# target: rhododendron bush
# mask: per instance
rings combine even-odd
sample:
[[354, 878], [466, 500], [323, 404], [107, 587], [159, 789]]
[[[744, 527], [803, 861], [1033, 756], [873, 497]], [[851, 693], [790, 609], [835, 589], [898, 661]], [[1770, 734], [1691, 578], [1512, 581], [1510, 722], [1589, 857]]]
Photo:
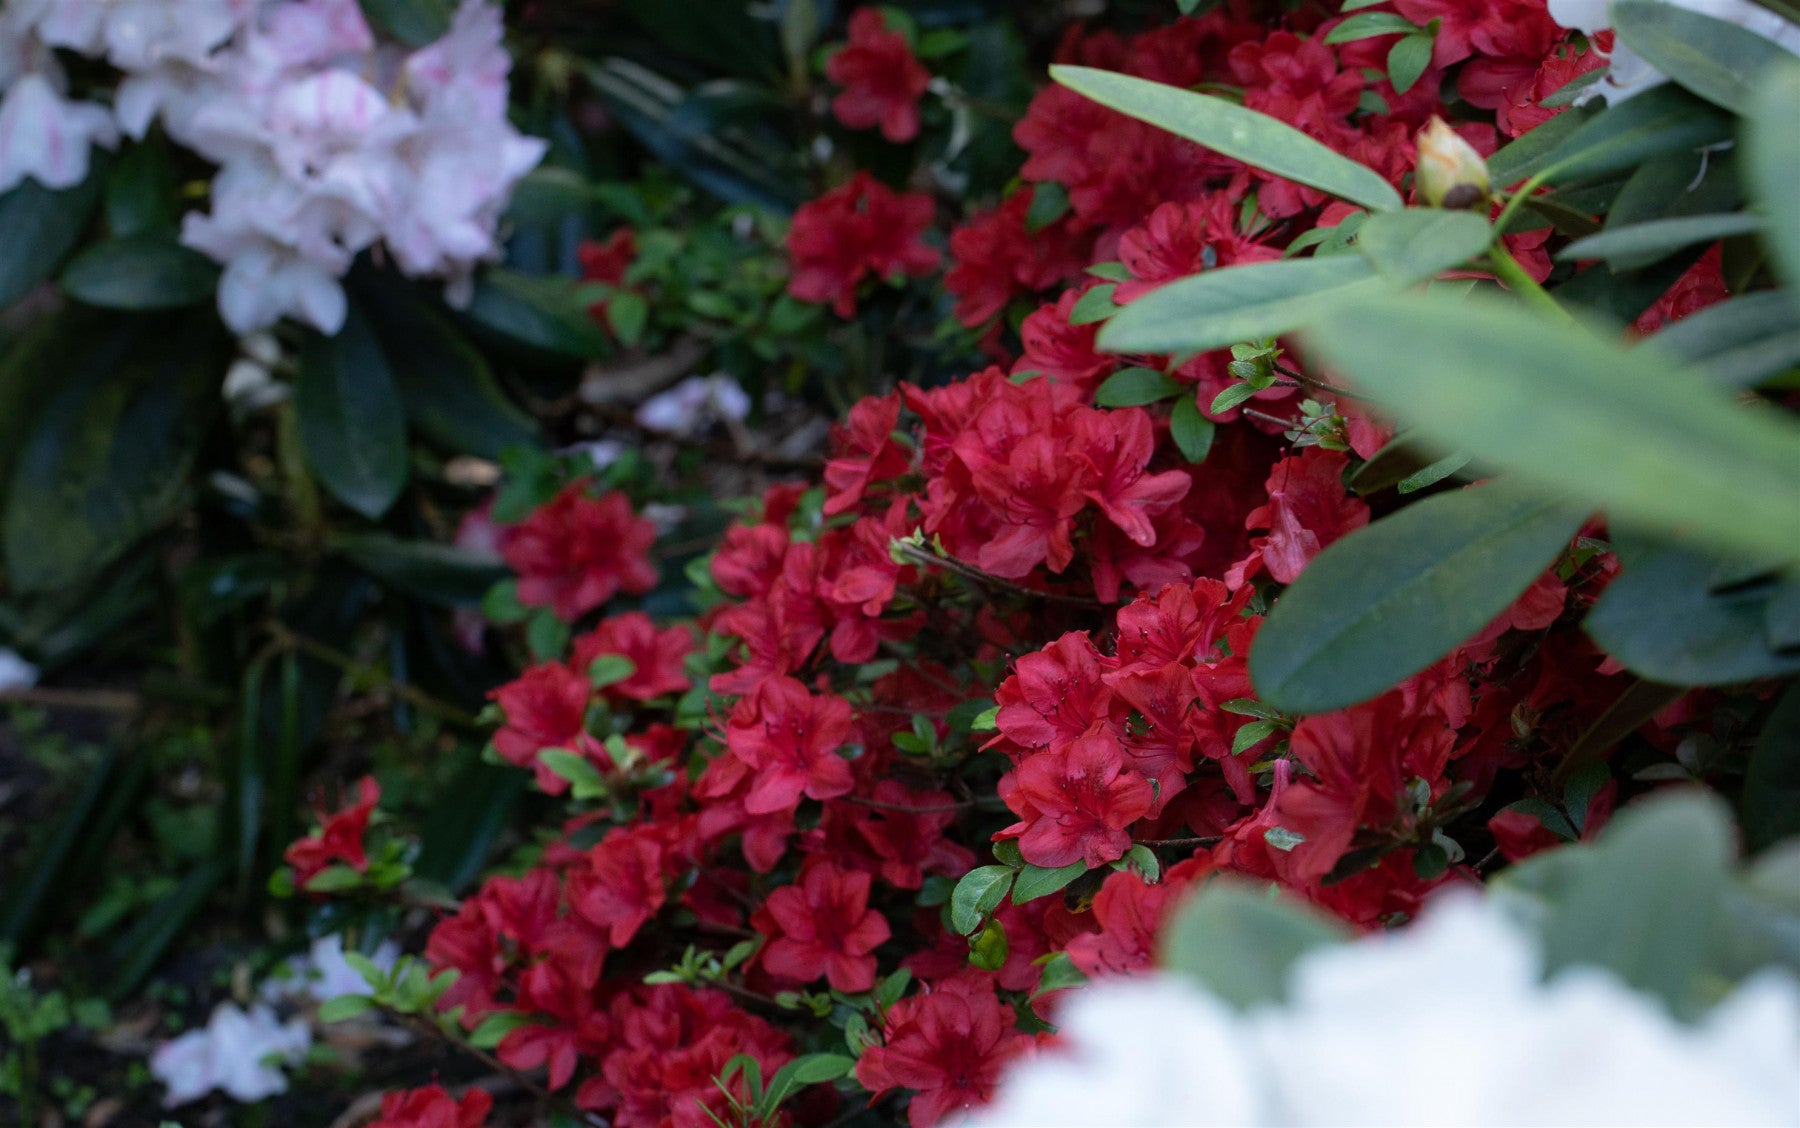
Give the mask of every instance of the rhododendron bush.
[[[286, 494], [294, 527], [263, 536], [380, 580], [389, 630], [345, 655], [275, 621], [248, 726], [304, 711], [298, 662], [336, 662], [351, 696], [384, 669], [393, 706], [431, 710], [486, 745], [445, 815], [396, 768], [341, 780], [291, 845], [251, 827], [238, 882], [285, 844], [270, 887], [304, 932], [411, 949], [322, 1007], [321, 1017], [441, 1043], [448, 1072], [366, 1103], [373, 1124], [842, 1125], [848, 1124], [1746, 1122], [1800, 1118], [1800, 946], [1800, 428], [1791, 416], [1800, 361], [1799, 14], [1784, 2], [1146, 4], [1078, 21], [791, 1], [693, 34], [689, 69], [729, 74], [684, 94], [654, 56], [579, 58], [580, 29], [521, 4], [543, 100], [581, 80], [656, 158], [630, 186], [569, 155], [571, 121], [534, 141], [510, 123], [499, 7], [469, 0], [421, 32], [400, 4], [221, 4], [147, 54], [125, 32], [168, 13], [145, 3], [4, 10], [31, 47], [0, 115], [54, 112], [67, 170], [0, 130], [0, 162], [66, 193], [107, 145], [178, 146], [216, 168], [204, 206], [127, 231], [108, 191], [109, 240], [78, 252], [61, 286], [91, 305], [103, 255], [150, 254], [197, 271], [240, 335], [280, 322], [271, 359], [240, 343], [237, 379], [293, 384], [291, 406], [245, 473], [306, 462], [342, 516], [327, 524], [318, 490]], [[403, 639], [427, 620], [483, 668], [415, 686]], [[56, 69], [71, 51], [118, 72], [110, 97]], [[265, 785], [246, 776], [228, 792], [240, 832]], [[1574, 1068], [1599, 1029], [1630, 1047]], [[666, 18], [626, 4], [638, 29], [670, 34]], [[728, 202], [711, 215], [680, 180]], [[542, 423], [557, 443], [511, 442]]]

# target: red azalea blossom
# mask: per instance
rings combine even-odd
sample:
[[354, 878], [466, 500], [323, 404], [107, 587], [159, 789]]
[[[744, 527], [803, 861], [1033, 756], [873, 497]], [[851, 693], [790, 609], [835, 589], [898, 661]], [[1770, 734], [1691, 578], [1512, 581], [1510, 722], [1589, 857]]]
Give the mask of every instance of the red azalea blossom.
[[633, 662], [633, 673], [603, 688], [601, 693], [615, 700], [625, 699], [646, 702], [664, 695], [684, 692], [692, 685], [684, 670], [685, 659], [694, 649], [693, 634], [681, 625], [660, 631], [648, 615], [635, 611], [605, 618], [590, 632], [575, 639], [570, 664], [574, 672], [585, 677], [595, 661], [603, 655], [621, 656]]
[[596, 760], [602, 755], [598, 741], [586, 732], [587, 711], [595, 693], [587, 676], [558, 663], [548, 663], [528, 668], [518, 679], [493, 691], [490, 696], [500, 707], [506, 722], [493, 738], [494, 749], [501, 757], [518, 766], [533, 768], [540, 788], [550, 794], [561, 794], [569, 784], [543, 764], [538, 754], [545, 749], [558, 749]]
[[869, 1047], [857, 1061], [856, 1080], [877, 1096], [896, 1087], [915, 1091], [907, 1113], [911, 1128], [932, 1128], [957, 1114], [972, 1111], [990, 1099], [1004, 1064], [1030, 1046], [1030, 1038], [1015, 1031], [1012, 1012], [998, 1000], [991, 981], [971, 976], [939, 981], [929, 993], [903, 999], [888, 1010], [883, 1043]]
[[793, 678], [777, 677], [762, 682], [737, 703], [726, 726], [726, 744], [732, 754], [756, 771], [744, 804], [751, 815], [791, 810], [803, 796], [821, 801], [848, 793], [854, 785], [849, 764], [837, 751], [849, 740], [853, 714], [847, 702], [835, 696], [813, 696]]
[[357, 783], [357, 800], [352, 804], [334, 813], [318, 810], [320, 829], [312, 835], [294, 842], [287, 847], [284, 858], [293, 869], [295, 886], [303, 890], [317, 874], [332, 864], [342, 864], [361, 873], [367, 868], [364, 838], [367, 826], [380, 797], [380, 787], [374, 778], [365, 776]]
[[560, 619], [572, 622], [621, 593], [642, 594], [654, 588], [658, 574], [647, 554], [656, 537], [655, 524], [634, 514], [625, 495], [614, 491], [597, 498], [588, 496], [586, 480], [572, 482], [520, 524], [508, 528], [502, 550], [507, 563], [519, 576], [518, 599], [528, 607], [551, 607]]
[[382, 1098], [379, 1118], [370, 1124], [368, 1128], [482, 1128], [492, 1107], [492, 1097], [482, 1089], [470, 1087], [459, 1100], [453, 1097], [441, 1086], [436, 1084], [412, 1090], [388, 1093]]
[[918, 104], [929, 86], [931, 73], [915, 59], [904, 34], [888, 29], [880, 9], [870, 7], [857, 10], [850, 18], [848, 44], [831, 55], [826, 65], [826, 76], [844, 89], [832, 100], [832, 112], [850, 130], [878, 127], [889, 142], [906, 143], [918, 135], [920, 124]]
[[850, 992], [869, 990], [875, 982], [876, 961], [872, 953], [892, 935], [887, 920], [868, 906], [871, 883], [869, 874], [845, 871], [829, 862], [814, 862], [804, 868], [797, 883], [773, 890], [753, 923], [770, 938], [760, 956], [763, 967], [772, 974], [801, 984], [825, 977], [834, 990]]
[[787, 293], [799, 300], [830, 304], [837, 315], [848, 319], [855, 314], [857, 286], [867, 278], [883, 279], [931, 274], [939, 267], [940, 254], [921, 239], [933, 219], [934, 207], [930, 197], [917, 193], [899, 194], [860, 171], [848, 183], [803, 206], [794, 214], [787, 243], [793, 270]]

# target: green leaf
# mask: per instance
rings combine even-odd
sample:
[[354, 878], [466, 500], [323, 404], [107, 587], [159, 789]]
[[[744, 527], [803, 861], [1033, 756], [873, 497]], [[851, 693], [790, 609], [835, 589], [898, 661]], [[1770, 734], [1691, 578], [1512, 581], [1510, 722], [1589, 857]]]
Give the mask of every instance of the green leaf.
[[448, 0], [359, 0], [363, 13], [371, 23], [383, 29], [409, 47], [421, 47], [443, 36], [451, 26], [452, 7]]
[[83, 234], [98, 203], [105, 178], [96, 161], [96, 168], [81, 185], [58, 191], [49, 190], [29, 176], [0, 198], [0, 307], [8, 306], [27, 294], [35, 286], [54, 274]]
[[1309, 322], [1343, 296], [1380, 285], [1373, 264], [1358, 254], [1264, 262], [1209, 271], [1170, 283], [1140, 297], [1113, 317], [1099, 333], [1098, 347], [1113, 352], [1184, 353], [1207, 351], [1246, 341], [1278, 336]]
[[1399, 193], [1379, 174], [1276, 119], [1228, 101], [1139, 78], [1083, 67], [1060, 65], [1049, 69], [1053, 80], [1093, 100], [1263, 170], [1375, 210], [1396, 209], [1404, 205]]
[[1080, 326], [1106, 320], [1116, 314], [1120, 308], [1113, 300], [1117, 285], [1099, 285], [1083, 293], [1071, 310], [1069, 320], [1070, 326]]
[[1514, 139], [1486, 160], [1494, 187], [1510, 186], [1538, 172], [1562, 146], [1601, 111], [1597, 107], [1577, 107], [1555, 116]]
[[1743, 407], [1710, 381], [1662, 362], [1645, 349], [1626, 350], [1575, 324], [1551, 321], [1495, 296], [1472, 294], [1460, 299], [1436, 295], [1365, 298], [1329, 309], [1304, 337], [1314, 355], [1445, 448], [1465, 450], [1485, 466], [1510, 469], [1521, 479], [1580, 506], [1606, 509], [1614, 520], [1665, 529], [1685, 529], [1718, 545], [1777, 560], [1800, 558], [1800, 427], [1771, 413]]
[[1768, 591], [1754, 587], [1715, 594], [1711, 589], [1721, 561], [1684, 547], [1667, 547], [1629, 559], [1586, 618], [1583, 629], [1608, 653], [1643, 678], [1675, 685], [1722, 685], [1800, 672], [1800, 654], [1783, 654], [1770, 649], [1763, 628]]
[[1310, 713], [1336, 710], [1371, 698], [1435, 662], [1497, 617], [1547, 568], [1582, 525], [1582, 515], [1532, 489], [1507, 481], [1428, 497], [1345, 537], [1316, 557], [1281, 596], [1253, 643], [1248, 664], [1260, 698], [1287, 712]]
[[1202, 464], [1208, 454], [1215, 435], [1215, 424], [1201, 413], [1195, 399], [1190, 393], [1178, 399], [1172, 411], [1170, 423], [1172, 437], [1185, 460], [1192, 464]]
[[1715, 104], [1742, 115], [1747, 110], [1764, 69], [1792, 57], [1789, 51], [1739, 25], [1670, 3], [1647, 0], [1617, 0], [1609, 7], [1612, 25], [1617, 39], [1670, 79]]
[[1314, 948], [1348, 939], [1348, 932], [1333, 920], [1297, 902], [1229, 879], [1216, 879], [1201, 888], [1177, 912], [1162, 936], [1159, 965], [1188, 978], [1239, 1009], [1284, 1000], [1289, 969], [1303, 955]]
[[365, 874], [347, 865], [333, 864], [315, 874], [305, 882], [302, 888], [309, 893], [322, 894], [341, 892], [357, 888], [365, 883]]
[[1633, 987], [1662, 997], [1677, 1014], [1692, 1014], [1704, 986], [1701, 975], [1714, 945], [1721, 914], [1721, 894], [1729, 882], [1734, 832], [1722, 801], [1709, 793], [1690, 789], [1647, 800], [1621, 811], [1591, 847], [1571, 847], [1559, 894], [1543, 926], [1546, 972], [1552, 975], [1574, 965], [1596, 965], [1607, 968]]
[[1563, 183], [1632, 169], [1652, 157], [1675, 152], [1689, 151], [1730, 139], [1734, 125], [1731, 117], [1673, 85], [1662, 85], [1643, 92], [1623, 102], [1615, 103], [1584, 123], [1543, 161], [1551, 182]]
[[409, 464], [404, 410], [388, 362], [367, 318], [352, 305], [342, 330], [334, 337], [311, 333], [301, 348], [294, 400], [303, 451], [311, 470], [335, 497], [367, 518], [378, 518], [392, 506], [407, 482]]
[[1495, 235], [1488, 221], [1472, 212], [1429, 208], [1409, 208], [1372, 215], [1359, 230], [1355, 244], [1359, 252], [1373, 264], [1379, 273], [1397, 286], [1408, 287], [1430, 279], [1447, 270], [1465, 265], [1485, 252]]
[[595, 689], [602, 689], [630, 678], [636, 671], [636, 666], [632, 659], [622, 654], [601, 654], [596, 657], [590, 665], [588, 671], [590, 682]]
[[1043, 967], [1039, 982], [1031, 997], [1035, 999], [1052, 991], [1083, 985], [1089, 982], [1089, 977], [1075, 966], [1066, 951], [1058, 951], [1042, 961]]
[[1222, 414], [1235, 408], [1253, 398], [1259, 390], [1253, 384], [1243, 383], [1229, 386], [1221, 390], [1211, 403], [1209, 410], [1214, 415]]
[[1794, 189], [1800, 182], [1800, 130], [1795, 129], [1795, 117], [1800, 114], [1800, 63], [1776, 68], [1764, 76], [1745, 125], [1743, 161], [1749, 184], [1769, 223], [1763, 241], [1773, 256], [1775, 272], [1785, 282], [1788, 299], [1800, 309], [1800, 201]]
[[66, 367], [41, 375], [57, 384], [33, 419], [16, 458], [4, 508], [3, 533], [6, 568], [17, 591], [37, 592], [72, 586], [110, 564], [178, 509], [203, 432], [218, 403], [218, 383], [226, 342], [215, 318], [209, 312], [157, 323], [140, 316], [108, 318], [91, 338], [65, 344]]
[[107, 224], [114, 236], [120, 238], [157, 231], [175, 232], [179, 221], [180, 207], [177, 174], [168, 145], [160, 131], [153, 131], [142, 141], [127, 147], [114, 165], [106, 181], [105, 210]]
[[1095, 393], [1094, 402], [1101, 407], [1127, 407], [1148, 405], [1178, 396], [1189, 390], [1188, 386], [1159, 371], [1142, 367], [1132, 367], [1121, 370], [1109, 377]]
[[411, 290], [382, 279], [383, 285], [370, 282], [356, 286], [356, 293], [377, 334], [412, 427], [433, 444], [449, 452], [497, 460], [509, 448], [541, 446], [542, 440], [537, 422], [501, 389], [488, 361], [451, 319]]
[[1800, 364], [1800, 325], [1796, 325], [1789, 296], [1781, 291], [1762, 291], [1722, 302], [1672, 322], [1643, 341], [1642, 346], [1656, 350], [1679, 362], [1698, 365], [1725, 386], [1736, 388], [1753, 387]]
[[617, 290], [609, 298], [606, 307], [607, 320], [622, 343], [629, 347], [637, 345], [642, 341], [649, 317], [649, 304], [642, 294], [629, 290]]
[[214, 295], [219, 277], [218, 267], [204, 255], [179, 244], [172, 232], [151, 232], [94, 244], [76, 255], [60, 276], [60, 284], [73, 298], [98, 307], [140, 311], [176, 309], [206, 301]]
[[188, 874], [175, 889], [165, 896], [112, 946], [106, 963], [111, 975], [106, 993], [109, 999], [118, 1001], [133, 993], [155, 968], [169, 948], [188, 926], [224, 875], [224, 868], [217, 861], [209, 861]]
[[576, 294], [574, 286], [560, 278], [536, 278], [506, 270], [495, 269], [484, 272], [466, 314], [471, 321], [494, 334], [545, 352], [581, 359], [592, 359], [610, 354], [612, 346]]
[[980, 713], [972, 722], [970, 728], [970, 732], [993, 732], [998, 731], [997, 718], [999, 710], [999, 706], [993, 706]]
[[335, 996], [325, 1001], [319, 1007], [318, 1016], [320, 1021], [328, 1024], [344, 1021], [376, 1009], [376, 1002], [371, 996], [357, 994]]
[[539, 751], [537, 759], [554, 774], [571, 784], [571, 796], [578, 801], [605, 797], [611, 793], [596, 766], [584, 757], [564, 749], [550, 748]]
[[958, 881], [952, 893], [950, 903], [950, 925], [961, 935], [970, 935], [979, 927], [983, 918], [999, 905], [1013, 884], [1014, 870], [1008, 865], [987, 865], [972, 870]]
[[493, 556], [433, 541], [407, 541], [385, 533], [370, 532], [333, 535], [327, 547], [396, 589], [433, 605], [448, 607], [468, 606], [481, 602], [492, 586], [509, 574], [503, 562]]
[[1470, 463], [1470, 457], [1459, 452], [1445, 457], [1404, 477], [1396, 485], [1397, 494], [1406, 495], [1428, 488], [1464, 469]]
[[1722, 214], [1670, 218], [1622, 227], [1609, 227], [1600, 233], [1577, 240], [1558, 253], [1562, 261], [1631, 259], [1630, 268], [1634, 269], [1685, 247], [1758, 231], [1762, 227], [1757, 217], [1746, 213]]
[[1259, 720], [1246, 724], [1239, 729], [1232, 742], [1232, 755], [1238, 755], [1271, 736], [1277, 731], [1278, 726], [1271, 721]]
[[1012, 888], [1012, 899], [1014, 904], [1022, 904], [1057, 892], [1088, 871], [1086, 863], [1078, 861], [1062, 867], [1051, 869], [1028, 864], [1024, 865], [1017, 875]]
[[1434, 52], [1435, 36], [1430, 34], [1411, 34], [1394, 43], [1387, 55], [1387, 65], [1389, 80], [1397, 93], [1404, 94], [1414, 86], [1429, 67]]
[[1032, 198], [1028, 207], [1025, 222], [1028, 233], [1037, 234], [1067, 214], [1071, 205], [1067, 191], [1061, 184], [1054, 181], [1041, 181], [1034, 186]]
[[493, 1050], [513, 1031], [535, 1024], [534, 1017], [528, 1013], [517, 1011], [499, 1011], [484, 1018], [469, 1035], [469, 1044], [478, 1049]]
[[794, 1082], [802, 1085], [826, 1082], [849, 1076], [855, 1065], [855, 1060], [847, 1056], [827, 1053], [806, 1054], [795, 1059], [786, 1068], [792, 1068]]
[[1008, 937], [1003, 924], [997, 919], [990, 918], [979, 934], [970, 941], [969, 963], [973, 966], [985, 970], [996, 971], [1005, 965], [1009, 952]]
[[1379, 36], [1395, 34], [1409, 35], [1421, 30], [1419, 26], [1397, 14], [1381, 12], [1357, 15], [1346, 18], [1328, 31], [1323, 39], [1324, 43], [1334, 45]]

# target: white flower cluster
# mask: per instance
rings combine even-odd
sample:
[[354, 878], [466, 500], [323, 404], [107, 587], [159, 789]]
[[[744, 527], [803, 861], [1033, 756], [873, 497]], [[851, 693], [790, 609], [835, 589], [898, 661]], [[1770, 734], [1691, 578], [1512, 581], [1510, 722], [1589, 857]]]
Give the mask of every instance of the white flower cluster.
[[[1800, 54], [1800, 26], [1753, 0], [1664, 0], [1671, 5], [1737, 25], [1793, 53]], [[1668, 81], [1667, 77], [1623, 43], [1616, 43], [1609, 57], [1606, 76], [1582, 92], [1578, 102], [1600, 97], [1612, 105]], [[1591, 36], [1612, 26], [1608, 0], [1548, 0], [1548, 12], [1556, 23]]]
[[[510, 58], [503, 47], [501, 8], [488, 0], [463, 0], [446, 35], [413, 53], [376, 39], [355, 0], [8, 0], [0, 21], [0, 192], [29, 174], [49, 187], [67, 187], [85, 178], [90, 146], [116, 144], [119, 132], [141, 138], [159, 118], [170, 136], [219, 166], [207, 212], [188, 215], [181, 239], [225, 265], [218, 302], [226, 322], [241, 335], [291, 316], [334, 334], [344, 323], [347, 302], [339, 281], [359, 253], [381, 242], [400, 269], [410, 275], [446, 277], [452, 301], [467, 299], [475, 264], [497, 256], [496, 227], [512, 186], [544, 156], [546, 143], [520, 135], [506, 119]], [[52, 47], [102, 58], [124, 72], [111, 112], [96, 104], [68, 101]]]
[[1075, 993], [1059, 1015], [1064, 1044], [1016, 1064], [1003, 1079], [996, 1101], [972, 1122], [981, 1128], [1418, 1125], [1800, 1125], [1800, 986], [1773, 972], [1753, 978], [1693, 1028], [1676, 1023], [1658, 1003], [1597, 968], [1575, 968], [1544, 984], [1536, 942], [1493, 901], [1470, 897], [1443, 903], [1416, 927], [1310, 952], [1294, 967], [1288, 1004], [1242, 1012], [1170, 975], [1112, 980]]
[[[302, 1063], [312, 1044], [312, 1030], [303, 1016], [282, 1021], [276, 1008], [303, 1000], [320, 1002], [339, 995], [368, 993], [370, 982], [346, 961], [341, 933], [315, 939], [307, 954], [290, 961], [279, 975], [264, 982], [258, 992], [258, 1000], [246, 1009], [229, 1001], [217, 1005], [205, 1026], [192, 1029], [156, 1048], [148, 1063], [152, 1075], [165, 1086], [164, 1105], [171, 1108], [202, 1098], [217, 1089], [241, 1103], [257, 1102], [286, 1091], [288, 1081], [282, 1068]], [[400, 956], [397, 944], [385, 941], [370, 958], [377, 968], [390, 971]]]

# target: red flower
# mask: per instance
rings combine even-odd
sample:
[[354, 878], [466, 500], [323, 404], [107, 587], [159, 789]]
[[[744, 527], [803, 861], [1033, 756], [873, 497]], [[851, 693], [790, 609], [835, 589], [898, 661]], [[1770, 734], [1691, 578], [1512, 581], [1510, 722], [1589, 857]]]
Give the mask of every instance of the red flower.
[[855, 314], [857, 288], [864, 279], [927, 275], [937, 269], [941, 256], [920, 238], [931, 223], [935, 208], [929, 195], [896, 193], [864, 172], [858, 172], [848, 183], [800, 207], [793, 218], [788, 239], [792, 271], [787, 293], [799, 300], [831, 304], [837, 316], [848, 318]]
[[887, 29], [879, 8], [861, 8], [850, 17], [848, 44], [834, 53], [825, 65], [828, 79], [844, 88], [832, 101], [832, 111], [845, 128], [866, 129], [878, 126], [889, 142], [906, 143], [918, 135], [920, 124], [918, 104], [930, 84], [931, 73], [915, 59], [904, 34]]
[[1127, 768], [1125, 751], [1118, 738], [1109, 731], [1097, 731], [1078, 738], [1063, 749], [1042, 752], [1026, 758], [1018, 768], [1013, 789], [1002, 788], [1002, 797], [1021, 819], [1000, 835], [1018, 837], [1021, 854], [1031, 864], [1054, 869], [1079, 860], [1094, 868], [1123, 857], [1132, 846], [1127, 827], [1150, 813], [1156, 794], [1149, 780]]
[[1120, 361], [1116, 355], [1100, 352], [1095, 345], [1100, 323], [1071, 324], [1072, 311], [1085, 292], [1086, 288], [1072, 288], [1064, 291], [1056, 303], [1044, 305], [1026, 317], [1019, 330], [1025, 354], [1014, 366], [1015, 375], [1034, 373], [1079, 389], [1084, 396], [1090, 394], [1103, 378], [1119, 367]]
[[811, 696], [800, 682], [788, 677], [773, 677], [762, 682], [736, 704], [726, 727], [726, 743], [731, 753], [756, 771], [744, 801], [745, 811], [754, 815], [793, 810], [802, 795], [821, 801], [849, 793], [854, 783], [849, 762], [837, 753], [851, 735], [852, 713], [849, 704], [837, 696]]
[[1113, 300], [1124, 305], [1172, 280], [1236, 264], [1279, 259], [1280, 251], [1241, 235], [1237, 228], [1238, 203], [1230, 194], [1220, 192], [1193, 203], [1167, 203], [1158, 207], [1144, 222], [1120, 237], [1118, 255], [1134, 278], [1117, 284]]
[[1208, 862], [1191, 860], [1174, 867], [1156, 884], [1149, 884], [1130, 870], [1109, 874], [1093, 901], [1092, 912], [1099, 931], [1074, 936], [1065, 947], [1073, 964], [1090, 977], [1133, 973], [1152, 966], [1158, 934], [1171, 909], [1180, 901], [1198, 874], [1211, 867]]
[[1030, 1038], [1016, 1031], [1013, 1013], [998, 998], [989, 979], [964, 976], [937, 982], [930, 992], [901, 1000], [887, 1011], [883, 1044], [869, 1047], [857, 1061], [856, 1080], [876, 1096], [898, 1087], [916, 1091], [907, 1111], [911, 1128], [931, 1128], [955, 1114], [974, 1110], [990, 1100], [1004, 1064], [1030, 1045]]
[[[614, 287], [624, 286], [627, 272], [637, 257], [638, 247], [634, 229], [622, 226], [604, 241], [585, 241], [577, 247], [577, 254], [583, 281], [598, 282]], [[588, 311], [595, 321], [611, 330], [612, 326], [607, 310], [609, 302], [606, 298], [591, 304]]]
[[899, 395], [865, 398], [852, 406], [844, 424], [836, 429], [834, 436], [837, 454], [825, 464], [823, 477], [830, 492], [824, 506], [824, 514], [831, 516], [850, 510], [859, 504], [870, 487], [904, 473], [910, 465], [909, 453], [894, 440], [893, 433], [898, 425], [901, 403]]
[[341, 863], [359, 872], [366, 871], [367, 861], [363, 839], [370, 818], [380, 796], [380, 787], [373, 777], [365, 776], [357, 783], [357, 802], [334, 813], [317, 810], [321, 828], [314, 834], [290, 844], [284, 854], [285, 861], [295, 869], [295, 885], [303, 891], [312, 878], [333, 863]]
[[1070, 417], [1071, 451], [1091, 473], [1083, 492], [1127, 538], [1140, 547], [1152, 546], [1158, 540], [1151, 519], [1171, 509], [1189, 490], [1192, 480], [1185, 471], [1172, 470], [1156, 474], [1145, 473], [1155, 450], [1154, 430], [1148, 413], [1138, 407], [1105, 412], [1082, 408]]
[[508, 529], [503, 550], [507, 564], [519, 575], [518, 598], [527, 606], [553, 608], [558, 617], [572, 622], [620, 593], [642, 594], [651, 590], [659, 577], [647, 554], [656, 537], [655, 524], [634, 514], [626, 497], [615, 491], [594, 499], [586, 494], [586, 479], [571, 483], [523, 522]]
[[613, 948], [624, 947], [666, 901], [663, 847], [656, 839], [657, 828], [649, 824], [614, 830], [587, 854], [587, 866], [570, 874], [567, 895], [571, 908], [584, 919], [606, 933]]
[[952, 795], [939, 791], [913, 792], [897, 780], [885, 779], [876, 785], [873, 799], [886, 805], [879, 808], [860, 808], [854, 816], [853, 830], [879, 862], [878, 875], [895, 888], [920, 889], [926, 872], [958, 878], [975, 865], [974, 853], [952, 840], [946, 833], [956, 819]]
[[819, 861], [805, 866], [797, 883], [773, 890], [752, 923], [771, 939], [761, 953], [762, 964], [771, 974], [805, 984], [824, 976], [835, 991], [854, 992], [868, 990], [874, 985], [877, 963], [872, 953], [892, 935], [887, 919], [867, 906], [872, 881], [869, 874], [844, 870], [830, 862]]
[[594, 661], [603, 655], [620, 655], [630, 660], [635, 668], [631, 675], [604, 688], [601, 693], [614, 700], [626, 699], [645, 702], [667, 694], [683, 693], [692, 685], [684, 670], [684, 660], [694, 649], [693, 635], [687, 627], [679, 625], [660, 631], [647, 614], [635, 611], [605, 618], [592, 631], [574, 640], [570, 668], [585, 679]]
[[471, 1086], [460, 1100], [452, 1097], [443, 1087], [436, 1084], [416, 1089], [385, 1094], [382, 1098], [380, 1116], [368, 1128], [481, 1128], [492, 1106], [492, 1097], [485, 1091]]
[[609, 1007], [614, 1036], [604, 1051], [600, 1074], [581, 1085], [576, 1102], [585, 1109], [612, 1110], [611, 1123], [617, 1128], [716, 1128], [719, 1118], [726, 1117], [726, 1095], [743, 1102], [748, 1096], [742, 1071], [722, 1091], [716, 1080], [728, 1060], [741, 1052], [755, 1059], [765, 1079], [793, 1058], [787, 1037], [768, 1023], [735, 1007], [724, 993], [672, 984], [632, 989], [617, 996]]
[[1234, 587], [1263, 568], [1280, 583], [1291, 583], [1320, 551], [1346, 534], [1369, 523], [1369, 505], [1349, 495], [1341, 480], [1348, 461], [1347, 455], [1312, 446], [1275, 464], [1267, 481], [1268, 503], [1252, 512], [1246, 520], [1246, 528], [1267, 528], [1269, 533], [1252, 541], [1253, 556], [1233, 567], [1230, 579]]
[[1061, 219], [1034, 233], [1027, 228], [1027, 219], [1036, 191], [1031, 186], [1011, 194], [999, 208], [979, 214], [952, 232], [949, 243], [953, 265], [944, 278], [945, 289], [956, 299], [955, 316], [961, 324], [974, 329], [994, 319], [1016, 298], [1029, 296], [1075, 277], [1086, 267], [1091, 239], [1083, 239], [1071, 219]]
[[548, 663], [528, 668], [519, 678], [493, 691], [489, 696], [499, 704], [507, 723], [493, 736], [493, 747], [500, 756], [516, 766], [533, 768], [539, 788], [549, 794], [563, 794], [569, 783], [540, 762], [539, 753], [546, 749], [562, 749], [596, 761], [604, 755], [597, 741], [586, 730], [587, 712], [594, 692], [587, 676], [558, 663]]
[[1085, 631], [1067, 633], [1039, 651], [1022, 656], [1015, 665], [1015, 671], [996, 691], [998, 730], [1020, 749], [1036, 751], [1066, 744], [1089, 731], [1103, 716], [1110, 691], [1101, 678], [1104, 660]]

